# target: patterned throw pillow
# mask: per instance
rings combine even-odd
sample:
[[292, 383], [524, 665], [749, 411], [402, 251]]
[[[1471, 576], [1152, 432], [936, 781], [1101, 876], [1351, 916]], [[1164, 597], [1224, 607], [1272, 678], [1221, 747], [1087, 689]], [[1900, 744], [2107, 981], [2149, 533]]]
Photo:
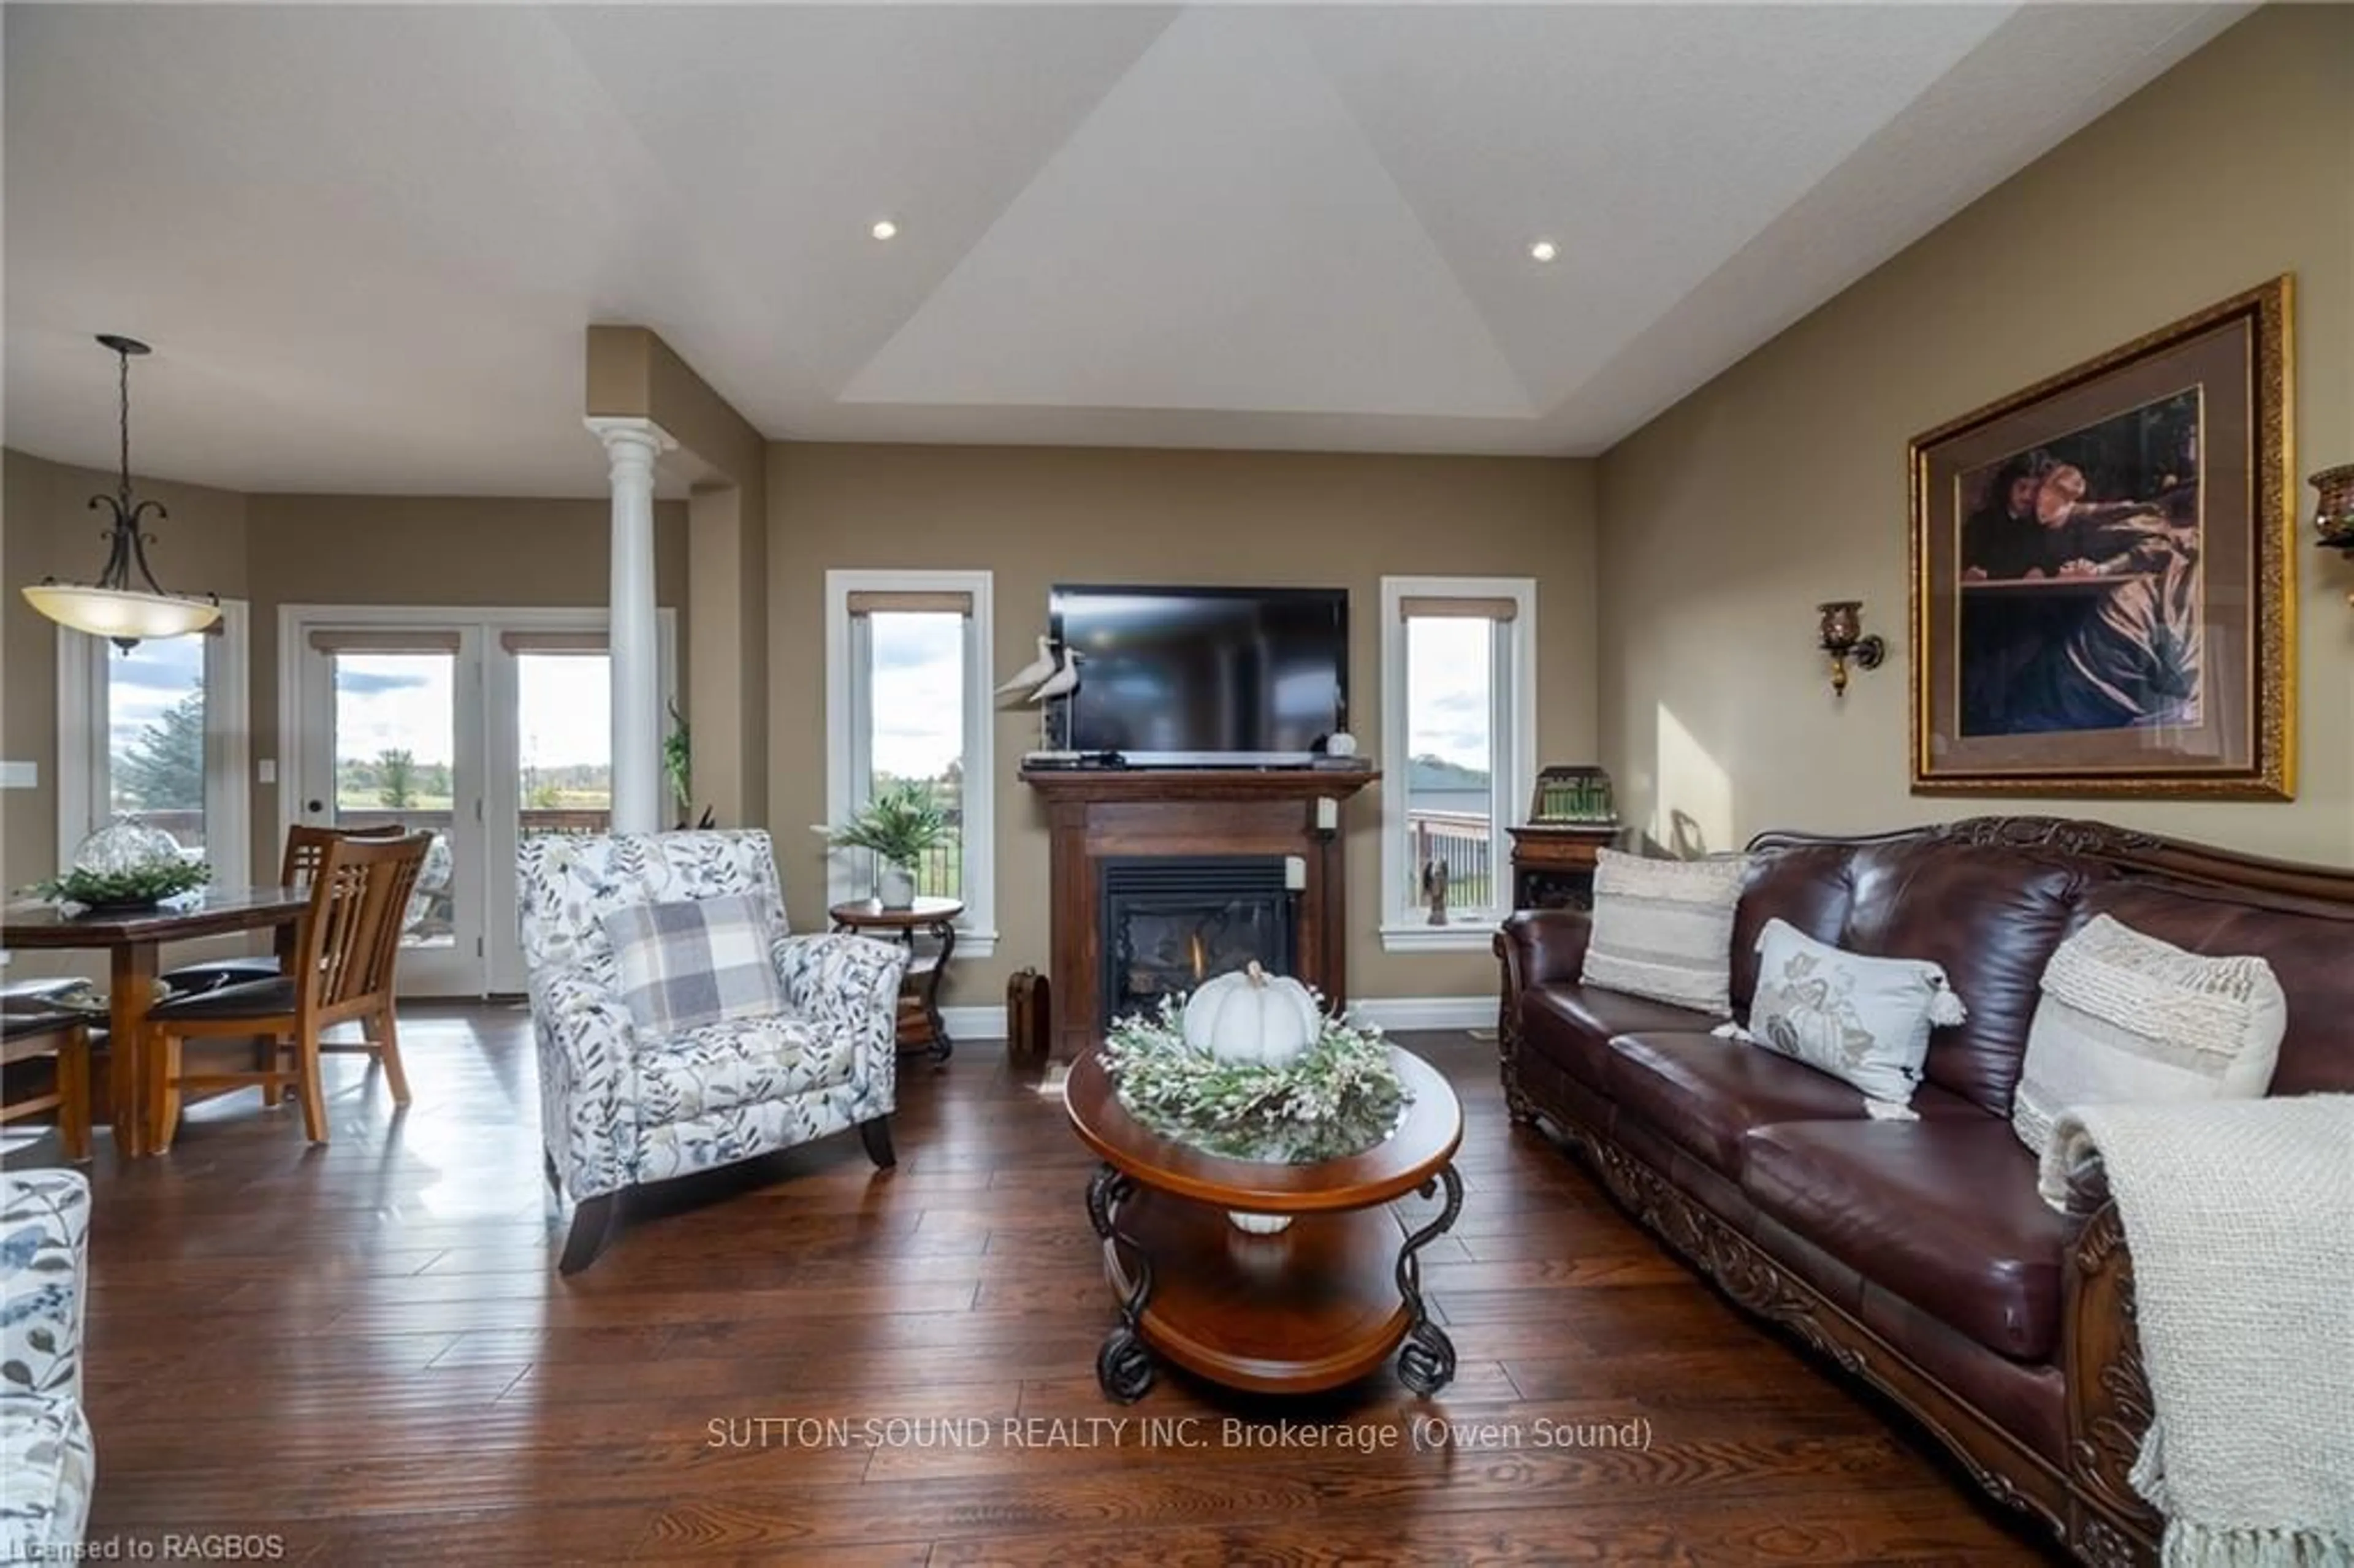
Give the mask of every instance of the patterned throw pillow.
[[1761, 963], [1745, 1039], [1851, 1084], [1871, 1100], [1893, 1107], [1907, 1106], [1920, 1080], [1933, 1025], [1959, 1025], [1967, 1015], [1941, 967], [1931, 961], [1862, 956], [1824, 944], [1776, 917], [1766, 924], [1755, 943]]
[[715, 1022], [783, 1012], [787, 1001], [771, 954], [772, 929], [760, 901], [752, 895], [736, 895], [705, 899], [628, 906], [607, 916], [603, 925], [615, 950], [623, 997], [640, 1031], [667, 1036]]
[[2039, 1159], [2039, 1187], [2047, 1203], [2065, 1206], [2066, 1174], [2052, 1124], [2068, 1108], [2089, 1103], [2263, 1097], [2270, 1085], [2286, 1023], [2285, 996], [2269, 963], [2258, 957], [2204, 958], [2137, 931], [2103, 914], [2062, 943], [2044, 970], [2013, 1109], [2013, 1130]]
[[1688, 861], [1645, 858], [1606, 850], [1598, 852], [1590, 937], [1581, 982], [1697, 1011], [1723, 1014], [1730, 1011], [1731, 946], [1734, 912], [1749, 863], [1745, 855]]

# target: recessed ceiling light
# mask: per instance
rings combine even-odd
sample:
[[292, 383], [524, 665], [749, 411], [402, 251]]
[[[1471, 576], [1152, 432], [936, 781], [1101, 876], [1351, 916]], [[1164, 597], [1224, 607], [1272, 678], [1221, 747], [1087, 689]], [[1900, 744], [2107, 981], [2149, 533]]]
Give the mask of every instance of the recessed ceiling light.
[[1540, 238], [1530, 245], [1529, 253], [1533, 260], [1542, 263], [1553, 261], [1559, 254], [1557, 245], [1550, 239]]
[[886, 218], [874, 222], [871, 230], [872, 237], [878, 240], [888, 240], [896, 237], [898, 232], [898, 227], [895, 221]]

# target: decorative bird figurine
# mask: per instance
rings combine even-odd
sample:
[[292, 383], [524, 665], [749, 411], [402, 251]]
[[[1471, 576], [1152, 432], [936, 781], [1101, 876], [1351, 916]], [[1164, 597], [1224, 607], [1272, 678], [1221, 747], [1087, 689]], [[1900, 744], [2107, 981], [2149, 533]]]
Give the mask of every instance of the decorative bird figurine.
[[1056, 666], [1030, 694], [1028, 701], [1043, 705], [1052, 699], [1068, 694], [1079, 685], [1078, 662], [1076, 656], [1065, 650]]
[[1036, 639], [1038, 656], [996, 688], [994, 694], [1002, 698], [1018, 692], [1029, 693], [1057, 673], [1061, 662], [1049, 637], [1042, 635]]

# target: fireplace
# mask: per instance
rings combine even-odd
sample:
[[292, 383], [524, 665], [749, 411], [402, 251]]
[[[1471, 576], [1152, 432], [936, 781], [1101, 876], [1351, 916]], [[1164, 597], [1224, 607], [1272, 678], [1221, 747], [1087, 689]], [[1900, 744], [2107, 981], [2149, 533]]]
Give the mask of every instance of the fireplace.
[[1294, 974], [1298, 957], [1295, 899], [1284, 855], [1108, 856], [1097, 861], [1102, 984], [1098, 1022], [1158, 1007], [1161, 997], [1191, 991], [1203, 980], [1258, 963], [1271, 973]]
[[[1264, 920], [1276, 920], [1274, 873], [1287, 867], [1286, 885], [1298, 890], [1279, 898], [1284, 929], [1277, 965], [1340, 1007], [1348, 1000], [1345, 852], [1341, 803], [1379, 779], [1373, 769], [1026, 768], [1021, 777], [1044, 807], [1050, 835], [1048, 909], [1053, 1057], [1071, 1062], [1099, 1045], [1112, 998], [1126, 994], [1127, 983], [1108, 980], [1116, 943], [1105, 916], [1105, 867], [1114, 862], [1147, 862], [1165, 869], [1246, 857], [1259, 863], [1246, 898], [1267, 896]], [[1186, 941], [1182, 980], [1192, 982], [1191, 943]], [[1230, 888], [1216, 903], [1220, 911], [1242, 890]]]

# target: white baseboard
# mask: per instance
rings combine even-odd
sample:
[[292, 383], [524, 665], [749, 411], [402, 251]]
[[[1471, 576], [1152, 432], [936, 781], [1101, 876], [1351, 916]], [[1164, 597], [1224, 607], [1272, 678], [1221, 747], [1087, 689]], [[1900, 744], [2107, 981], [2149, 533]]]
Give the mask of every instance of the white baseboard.
[[1493, 995], [1384, 998], [1357, 998], [1351, 1002], [1351, 1013], [1386, 1031], [1492, 1029], [1497, 1022], [1498, 1001]]
[[953, 1041], [1002, 1041], [1007, 1037], [1006, 1013], [1002, 1006], [970, 1005], [944, 1007], [940, 1010], [942, 1021]]

